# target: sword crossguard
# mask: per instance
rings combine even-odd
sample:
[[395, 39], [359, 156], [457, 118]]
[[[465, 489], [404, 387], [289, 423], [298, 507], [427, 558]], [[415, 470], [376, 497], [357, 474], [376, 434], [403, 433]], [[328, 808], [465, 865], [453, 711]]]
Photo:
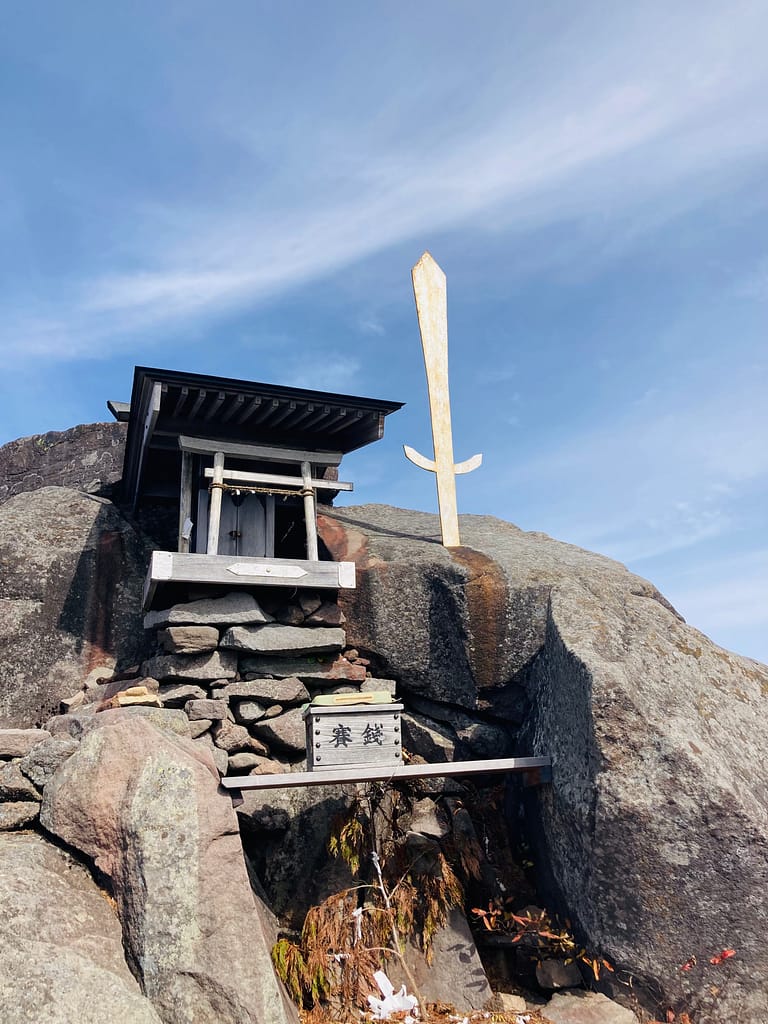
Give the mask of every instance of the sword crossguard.
[[[434, 459], [428, 459], [422, 455], [413, 448], [407, 445], [403, 445], [404, 454], [408, 460], [421, 469], [435, 473], [437, 472], [437, 465]], [[458, 463], [453, 464], [453, 472], [457, 475], [468, 473], [478, 468], [482, 463], [483, 454], [476, 454], [468, 459]]]

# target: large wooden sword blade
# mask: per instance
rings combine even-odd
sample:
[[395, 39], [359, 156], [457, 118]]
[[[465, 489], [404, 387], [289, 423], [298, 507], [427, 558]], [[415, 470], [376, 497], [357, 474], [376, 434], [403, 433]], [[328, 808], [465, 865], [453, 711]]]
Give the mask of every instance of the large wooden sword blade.
[[420, 468], [432, 471], [436, 474], [443, 546], [455, 547], [460, 545], [456, 496], [455, 473], [468, 473], [480, 464], [482, 456], [476, 456], [454, 466], [448, 374], [447, 323], [447, 295], [445, 274], [429, 253], [425, 252], [411, 271], [427, 379], [434, 451], [434, 460], [427, 459], [408, 446], [404, 446], [405, 455]]

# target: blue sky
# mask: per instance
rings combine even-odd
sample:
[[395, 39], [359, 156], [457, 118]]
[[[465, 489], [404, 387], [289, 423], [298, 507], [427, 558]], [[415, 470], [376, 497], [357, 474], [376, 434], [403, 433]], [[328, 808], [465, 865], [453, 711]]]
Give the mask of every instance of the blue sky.
[[492, 514], [618, 558], [657, 584], [688, 620], [723, 645], [768, 662], [768, 60], [768, 7], [764, 2], [506, 3], [195, 2], [31, 4], [7, 0], [0, 12], [0, 300], [0, 441], [105, 418], [106, 399], [128, 400], [134, 363], [351, 392], [408, 402], [389, 422], [384, 442], [347, 459], [344, 475], [356, 481], [355, 499], [435, 509], [434, 479], [404, 461], [401, 443], [430, 452], [425, 383], [409, 269], [428, 248], [448, 274], [451, 377], [456, 459], [483, 451], [484, 468], [458, 481], [460, 510]]

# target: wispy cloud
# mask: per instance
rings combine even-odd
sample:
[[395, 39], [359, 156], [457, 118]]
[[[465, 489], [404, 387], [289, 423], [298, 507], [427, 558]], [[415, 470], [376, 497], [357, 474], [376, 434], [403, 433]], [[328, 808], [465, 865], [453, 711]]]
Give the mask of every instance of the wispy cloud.
[[762, 384], [735, 370], [730, 378], [723, 372], [715, 390], [692, 396], [663, 392], [652, 406], [628, 407], [623, 420], [600, 424], [532, 454], [524, 463], [495, 469], [494, 486], [512, 494], [524, 489], [535, 526], [633, 565], [722, 536], [746, 521], [750, 497], [760, 508], [768, 497], [768, 410], [760, 398]]
[[[659, 216], [673, 216], [722, 185], [722, 178], [740, 172], [768, 151], [768, 125], [758, 102], [768, 83], [760, 44], [768, 28], [765, 6], [745, 3], [734, 10], [665, 17], [666, 43], [658, 42], [654, 17], [639, 25], [617, 23], [598, 60], [590, 47], [590, 24], [565, 41], [573, 65], [557, 90], [546, 84], [520, 97], [514, 76], [506, 81], [503, 48], [489, 56], [489, 81], [466, 101], [475, 119], [458, 138], [451, 130], [451, 109], [420, 131], [409, 116], [410, 92], [394, 90], [387, 132], [374, 121], [362, 129], [359, 152], [349, 147], [354, 125], [338, 125], [338, 146], [328, 143], [328, 125], [313, 125], [311, 107], [299, 126], [304, 149], [287, 147], [280, 162], [264, 171], [258, 121], [250, 125], [244, 112], [224, 126], [203, 109], [197, 119], [203, 142], [215, 147], [225, 130], [247, 156], [233, 201], [198, 202], [185, 195], [161, 209], [151, 195], [114, 214], [113, 232], [122, 224], [135, 249], [131, 270], [94, 264], [73, 269], [71, 279], [45, 300], [50, 316], [41, 321], [33, 304], [12, 309], [0, 333], [1, 358], [6, 366], [39, 356], [52, 360], [95, 356], [139, 332], [235, 310], [337, 270], [394, 244], [472, 221], [479, 228], [520, 232], [574, 216], [588, 219], [593, 230], [633, 213], [622, 237]], [[636, 215], [653, 198], [655, 212]], [[558, 55], [544, 53], [542, 72]], [[307, 160], [317, 161], [309, 178], [303, 170]], [[249, 193], [246, 183], [250, 174], [256, 184]], [[361, 329], [377, 330], [375, 319]]]

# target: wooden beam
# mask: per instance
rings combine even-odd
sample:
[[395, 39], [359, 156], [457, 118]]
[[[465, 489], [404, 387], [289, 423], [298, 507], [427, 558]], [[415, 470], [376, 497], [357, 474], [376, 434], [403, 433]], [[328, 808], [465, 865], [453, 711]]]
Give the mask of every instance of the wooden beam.
[[319, 561], [315, 493], [312, 486], [311, 465], [307, 460], [301, 464], [302, 480], [302, 491], [304, 503], [305, 522], [307, 545], [307, 558], [311, 561]]
[[127, 422], [130, 417], [130, 403], [108, 400], [106, 404], [111, 413], [118, 422]]
[[276, 398], [263, 403], [259, 411], [252, 419], [252, 424], [263, 423], [266, 419], [267, 421], [280, 405], [280, 400]]
[[327, 433], [332, 434], [358, 424], [358, 422], [362, 417], [362, 411], [358, 410], [352, 416], [348, 416], [335, 425], [330, 427], [326, 427]]
[[265, 500], [265, 556], [268, 558], [274, 558], [275, 532], [275, 498], [274, 494], [267, 494]]
[[337, 767], [309, 772], [289, 772], [271, 775], [228, 776], [221, 779], [221, 786], [230, 790], [290, 788], [305, 786], [353, 783], [372, 781], [396, 781], [404, 779], [518, 772], [529, 773], [535, 782], [541, 783], [551, 781], [551, 757], [519, 757], [430, 764]]
[[226, 396], [226, 392], [220, 391], [212, 402], [211, 406], [204, 415], [204, 420], [208, 420], [212, 419], [224, 403]]
[[316, 407], [315, 414], [302, 425], [304, 429], [315, 426], [322, 420], [330, 414], [332, 408], [328, 405]]
[[273, 428], [282, 422], [296, 410], [296, 401], [291, 401], [284, 404], [284, 408], [280, 411], [279, 415], [272, 419], [269, 424], [270, 428]]
[[215, 556], [218, 552], [218, 546], [222, 499], [222, 490], [224, 462], [224, 453], [218, 450], [214, 456], [213, 479], [210, 495], [209, 508], [208, 535], [206, 553]]
[[[225, 480], [244, 483], [259, 483], [292, 486], [298, 489], [304, 486], [303, 477], [294, 477], [278, 474], [270, 474], [224, 469], [223, 476]], [[315, 478], [310, 478], [309, 485], [316, 489], [321, 489], [343, 491], [354, 491], [354, 483], [327, 480]], [[208, 478], [212, 478], [214, 470], [208, 467], [203, 474]]]
[[261, 397], [254, 397], [238, 417], [236, 421], [238, 425], [245, 423], [261, 405], [262, 401]]
[[190, 540], [189, 536], [184, 536], [186, 522], [192, 520], [192, 471], [193, 455], [188, 452], [182, 452], [182, 459], [180, 489], [178, 544], [178, 552], [189, 552]]
[[144, 587], [144, 609], [148, 608], [158, 585], [162, 583], [201, 583], [221, 585], [231, 589], [240, 586], [288, 586], [303, 589], [355, 589], [355, 564], [351, 562], [313, 561], [306, 560], [154, 551], [152, 556]]
[[148, 447], [159, 416], [163, 389], [168, 386], [156, 381], [153, 385], [144, 422], [142, 438], [139, 451], [134, 493], [133, 498], [133, 511], [135, 512], [138, 502], [142, 471], [146, 452]]
[[306, 461], [316, 465], [339, 465], [342, 459], [342, 452], [309, 451], [266, 445], [257, 445], [239, 442], [218, 441], [205, 438], [199, 438], [180, 435], [178, 439], [179, 448], [198, 454], [213, 454], [221, 450], [226, 456], [263, 461], [294, 462], [299, 463]]
[[200, 389], [190, 411], [189, 411], [186, 418], [194, 418], [198, 413], [206, 398], [207, 394], [206, 390]]
[[245, 395], [241, 394], [237, 394], [236, 396], [232, 396], [227, 408], [220, 418], [220, 423], [226, 423], [233, 416], [235, 412], [240, 412], [243, 408], [245, 400]]
[[188, 397], [189, 391], [189, 387], [181, 386], [179, 396], [172, 412], [172, 417], [175, 418], [179, 416], [184, 405]]

